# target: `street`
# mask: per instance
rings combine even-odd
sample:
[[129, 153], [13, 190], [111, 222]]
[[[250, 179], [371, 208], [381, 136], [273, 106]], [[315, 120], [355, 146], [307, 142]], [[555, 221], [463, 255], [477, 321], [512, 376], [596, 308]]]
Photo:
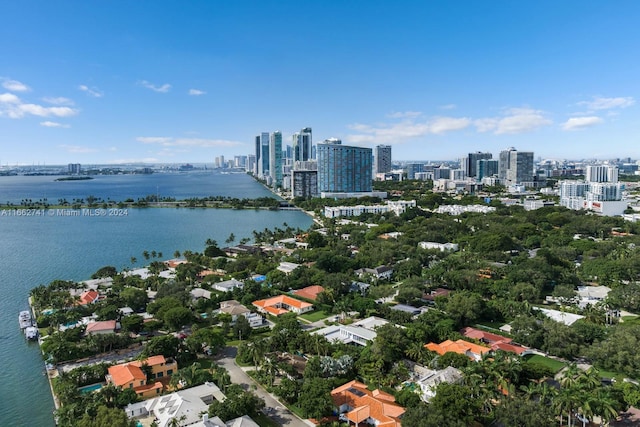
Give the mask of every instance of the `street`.
[[[250, 377], [246, 373], [244, 370], [235, 363], [235, 357], [238, 350], [234, 347], [225, 347], [215, 360], [228, 371], [231, 379], [232, 383], [241, 385], [246, 390], [251, 390], [257, 395], [265, 401], [266, 408], [274, 408], [266, 412], [268, 416], [280, 426], [303, 427], [314, 426], [314, 424], [301, 419], [291, 412], [277, 401], [272, 395], [265, 390]], [[257, 388], [252, 390], [253, 385]]]

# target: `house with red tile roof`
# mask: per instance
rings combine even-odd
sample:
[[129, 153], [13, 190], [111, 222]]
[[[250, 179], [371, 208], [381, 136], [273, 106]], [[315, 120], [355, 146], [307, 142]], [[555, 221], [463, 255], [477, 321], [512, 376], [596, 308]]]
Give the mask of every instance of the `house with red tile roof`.
[[95, 303], [99, 300], [100, 296], [98, 292], [94, 290], [87, 290], [82, 293], [79, 298], [79, 304], [82, 305], [86, 305]]
[[[172, 359], [166, 359], [161, 355], [156, 355], [143, 360], [138, 360], [109, 367], [106, 381], [123, 390], [129, 388], [134, 390], [139, 397], [146, 398], [161, 394], [164, 389], [164, 384], [158, 379], [169, 377], [179, 369], [176, 361]], [[145, 372], [146, 368], [150, 370], [149, 379]]]
[[378, 389], [372, 391], [368, 389], [366, 385], [355, 380], [343, 385], [331, 391], [331, 396], [334, 404], [338, 409], [341, 418], [357, 425], [375, 425], [379, 427], [401, 427], [401, 416], [405, 413], [405, 408], [395, 403], [395, 398], [391, 395]]
[[318, 294], [324, 291], [324, 287], [317, 285], [312, 285], [301, 289], [293, 291], [293, 294], [303, 298], [308, 299], [314, 301], [317, 299]]
[[108, 320], [106, 321], [99, 321], [88, 323], [85, 330], [85, 335], [94, 335], [115, 333], [118, 326], [116, 320]]
[[294, 312], [300, 314], [313, 310], [313, 304], [302, 301], [299, 300], [286, 295], [280, 295], [271, 298], [255, 301], [252, 303], [260, 312], [277, 316], [290, 312]]
[[439, 355], [443, 355], [448, 352], [452, 352], [465, 355], [472, 360], [477, 361], [481, 359], [483, 354], [491, 352], [491, 348], [465, 341], [460, 339], [456, 341], [447, 340], [439, 344], [431, 342], [424, 346], [429, 350], [438, 353]]
[[520, 355], [527, 351], [527, 348], [511, 343], [513, 339], [499, 335], [493, 333], [470, 327], [465, 327], [460, 331], [465, 337], [475, 339], [490, 346], [492, 350], [500, 350], [515, 353]]

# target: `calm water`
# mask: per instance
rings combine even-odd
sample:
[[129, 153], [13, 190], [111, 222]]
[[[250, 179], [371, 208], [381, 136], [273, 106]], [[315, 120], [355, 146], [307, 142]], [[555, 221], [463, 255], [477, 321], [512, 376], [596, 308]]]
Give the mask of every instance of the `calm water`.
[[[222, 245], [232, 231], [238, 239], [252, 236], [252, 231], [286, 224], [305, 229], [311, 225], [311, 219], [299, 211], [273, 211], [167, 208], [163, 209], [129, 209], [127, 217], [14, 217], [0, 216], [0, 296], [0, 360], [4, 363], [0, 380], [0, 426], [53, 426], [53, 405], [38, 345], [25, 340], [18, 326], [17, 317], [20, 310], [26, 309], [29, 289], [40, 284], [46, 284], [55, 279], [85, 280], [101, 266], [131, 267], [130, 259], [133, 255], [143, 262], [143, 250], [163, 252], [164, 258], [170, 258], [176, 250], [203, 251], [206, 238], [213, 238]], [[50, 177], [0, 177], [0, 201], [43, 197], [36, 194], [46, 188], [48, 199], [85, 197], [90, 194], [115, 200], [144, 196], [161, 183], [165, 188], [160, 194], [178, 198], [217, 195], [252, 197], [270, 195], [261, 185], [244, 175], [177, 174], [167, 175], [105, 177], [90, 181], [58, 183], [52, 186]], [[60, 193], [54, 191], [57, 184], [64, 184], [65, 191]], [[21, 189], [22, 194], [6, 183], [11, 180]]]
[[88, 195], [119, 201], [129, 198], [135, 199], [157, 194], [161, 197], [174, 197], [179, 200], [194, 197], [203, 197], [214, 195], [244, 198], [255, 198], [263, 196], [274, 196], [267, 189], [258, 184], [247, 174], [224, 174], [208, 171], [184, 173], [157, 173], [150, 175], [117, 175], [95, 176], [93, 180], [75, 181], [54, 181], [59, 176], [0, 176], [0, 203], [4, 204], [8, 202], [19, 204], [22, 199], [48, 199], [49, 203], [57, 203], [58, 199], [63, 198], [70, 202], [74, 199], [86, 199]]

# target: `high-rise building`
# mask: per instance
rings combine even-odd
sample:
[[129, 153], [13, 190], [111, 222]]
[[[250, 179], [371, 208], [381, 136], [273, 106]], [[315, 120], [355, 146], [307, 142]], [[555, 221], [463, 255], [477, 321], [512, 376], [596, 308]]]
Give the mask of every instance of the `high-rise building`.
[[248, 154], [246, 158], [245, 171], [247, 172], [251, 172], [255, 171], [256, 165], [256, 158], [255, 154]]
[[270, 160], [269, 155], [269, 133], [263, 131], [260, 135], [256, 136], [256, 159], [257, 167], [256, 172], [259, 178], [263, 178], [269, 174], [269, 164]]
[[392, 160], [391, 145], [377, 145], [375, 148], [375, 173], [386, 173], [392, 171]]
[[520, 152], [512, 147], [502, 151], [501, 150], [499, 160], [499, 177], [502, 183], [507, 186], [534, 181], [534, 171], [533, 152]]
[[71, 174], [80, 174], [81, 172], [81, 164], [77, 163], [72, 163], [68, 164], [68, 173]]
[[270, 134], [269, 156], [269, 174], [272, 178], [274, 187], [281, 187], [283, 178], [282, 151], [282, 135], [280, 131], [276, 131]]
[[422, 163], [406, 163], [405, 165], [405, 169], [407, 173], [407, 179], [417, 179], [415, 175], [424, 171], [424, 164]]
[[485, 159], [492, 159], [492, 153], [486, 152], [478, 152], [472, 153], [468, 153], [468, 155], [461, 160], [461, 169], [463, 169], [468, 177], [477, 177], [477, 161]]
[[296, 133], [292, 137], [293, 151], [292, 153], [294, 161], [307, 161], [313, 158], [312, 155], [312, 128], [308, 127]]
[[372, 192], [372, 150], [367, 148], [343, 145], [339, 139], [330, 139], [318, 144], [317, 143], [318, 171], [318, 192]]
[[490, 177], [494, 175], [498, 175], [499, 167], [499, 161], [496, 159], [479, 159], [476, 164], [476, 179], [479, 183], [485, 177]]
[[318, 170], [297, 170], [295, 169], [291, 171], [291, 187], [292, 197], [302, 197], [306, 198], [318, 196]]
[[603, 165], [590, 165], [586, 167], [585, 176], [585, 180], [588, 182], [594, 182], [598, 183], [607, 182], [615, 183], [618, 182], [619, 171], [617, 166]]

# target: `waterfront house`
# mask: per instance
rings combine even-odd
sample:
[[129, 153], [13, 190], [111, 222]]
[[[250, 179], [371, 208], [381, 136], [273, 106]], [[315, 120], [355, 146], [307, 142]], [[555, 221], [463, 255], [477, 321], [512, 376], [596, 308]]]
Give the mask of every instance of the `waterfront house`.
[[143, 360], [138, 360], [108, 367], [107, 382], [121, 389], [133, 389], [139, 397], [146, 398], [161, 394], [164, 389], [161, 379], [169, 377], [179, 369], [176, 361], [172, 359], [167, 359], [161, 355], [156, 355]]
[[286, 295], [280, 295], [271, 298], [254, 301], [253, 304], [260, 312], [277, 316], [290, 312], [293, 312], [297, 314], [301, 314], [313, 310], [313, 304], [301, 301]]
[[80, 305], [84, 305], [93, 304], [99, 301], [100, 297], [99, 293], [97, 291], [93, 290], [89, 290], [82, 292], [82, 293], [79, 298], [79, 303]]
[[372, 391], [368, 389], [366, 385], [354, 380], [332, 390], [331, 395], [334, 405], [337, 407], [340, 414], [340, 420], [350, 422], [357, 426], [367, 424], [379, 427], [401, 427], [401, 416], [405, 413], [405, 408], [395, 403], [395, 398], [391, 395], [378, 389]]

